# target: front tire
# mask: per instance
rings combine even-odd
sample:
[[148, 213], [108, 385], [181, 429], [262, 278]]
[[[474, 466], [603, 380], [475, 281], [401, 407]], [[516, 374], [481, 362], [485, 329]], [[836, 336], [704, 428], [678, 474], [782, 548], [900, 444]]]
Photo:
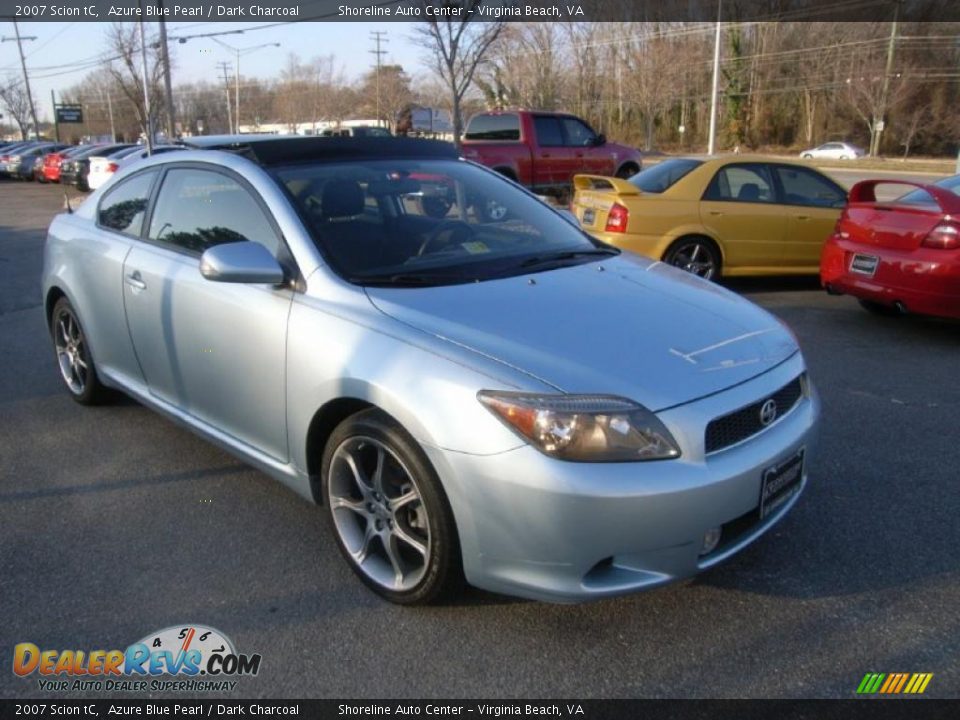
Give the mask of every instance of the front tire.
[[809, 153], [805, 153], [802, 155], [802, 159], [810, 160], [813, 159], [813, 155]]
[[107, 399], [109, 391], [99, 380], [82, 326], [73, 307], [66, 298], [60, 298], [55, 305], [51, 318], [51, 331], [58, 364], [64, 384], [73, 399], [83, 405], [99, 405]]
[[616, 177], [622, 179], [628, 179], [639, 172], [640, 172], [640, 168], [633, 164], [628, 163], [617, 170]]
[[441, 602], [455, 595], [463, 585], [462, 562], [453, 514], [436, 473], [416, 441], [400, 426], [380, 410], [370, 409], [347, 418], [332, 433], [325, 447], [321, 469], [321, 493], [338, 546], [349, 566], [366, 585], [383, 598], [401, 605], [420, 605]]
[[696, 275], [704, 279], [715, 281], [719, 280], [721, 273], [721, 255], [719, 249], [713, 241], [708, 238], [699, 236], [691, 236], [677, 239], [667, 250], [662, 258], [663, 262]]

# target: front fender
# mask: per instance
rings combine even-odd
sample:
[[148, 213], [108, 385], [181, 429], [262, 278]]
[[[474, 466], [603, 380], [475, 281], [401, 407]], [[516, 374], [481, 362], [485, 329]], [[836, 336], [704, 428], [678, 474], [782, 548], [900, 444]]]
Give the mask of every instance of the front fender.
[[405, 325], [376, 311], [362, 294], [368, 308], [333, 306], [314, 297], [294, 301], [288, 327], [288, 439], [291, 459], [302, 471], [309, 467], [307, 441], [311, 421], [319, 409], [334, 399], [351, 398], [373, 404], [396, 419], [422, 446], [478, 455], [497, 454], [520, 446], [524, 443], [480, 404], [475, 395], [480, 389], [504, 389], [551, 390], [527, 375]]

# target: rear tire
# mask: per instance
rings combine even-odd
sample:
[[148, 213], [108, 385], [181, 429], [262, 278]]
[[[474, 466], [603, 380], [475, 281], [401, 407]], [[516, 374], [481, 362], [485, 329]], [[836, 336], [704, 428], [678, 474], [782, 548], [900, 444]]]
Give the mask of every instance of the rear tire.
[[873, 301], [863, 299], [859, 299], [859, 303], [863, 309], [874, 315], [885, 317], [900, 317], [901, 313], [894, 307]]
[[360, 412], [344, 420], [332, 433], [325, 447], [321, 469], [321, 495], [340, 551], [350, 567], [368, 587], [383, 598], [400, 605], [422, 605], [442, 602], [456, 595], [464, 584], [461, 553], [453, 514], [436, 472], [415, 440], [398, 424], [378, 408]]
[[628, 179], [640, 171], [640, 168], [634, 164], [628, 163], [617, 170], [616, 177], [622, 179]]
[[716, 282], [721, 276], [722, 257], [719, 249], [711, 238], [701, 236], [686, 236], [678, 239], [672, 243], [663, 256], [663, 262], [696, 275], [704, 279]]
[[72, 398], [81, 405], [94, 405], [101, 404], [109, 398], [110, 392], [99, 380], [84, 331], [77, 315], [69, 301], [65, 297], [58, 300], [53, 309], [50, 328], [58, 365], [65, 385]]

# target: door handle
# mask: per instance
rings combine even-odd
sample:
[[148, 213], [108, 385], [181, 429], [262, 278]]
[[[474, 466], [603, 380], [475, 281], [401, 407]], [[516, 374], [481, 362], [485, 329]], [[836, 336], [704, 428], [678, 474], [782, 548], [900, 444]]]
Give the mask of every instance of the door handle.
[[716, 210], [712, 210], [708, 213], [712, 216], [722, 216], [724, 213], [722, 211]]
[[551, 157], [550, 153], [543, 152], [541, 155], [542, 158], [549, 158]]
[[805, 215], [798, 215], [794, 217], [797, 218], [795, 219], [802, 221], [809, 220], [811, 216]]
[[139, 271], [134, 271], [134, 272], [125, 276], [125, 282], [133, 288], [137, 290], [145, 290], [147, 286], [143, 281]]

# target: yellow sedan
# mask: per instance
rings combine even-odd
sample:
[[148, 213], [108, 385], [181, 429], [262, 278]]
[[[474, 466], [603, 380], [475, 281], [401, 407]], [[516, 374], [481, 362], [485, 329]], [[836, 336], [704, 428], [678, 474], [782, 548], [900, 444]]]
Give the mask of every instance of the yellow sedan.
[[627, 179], [578, 174], [574, 179], [575, 192], [571, 208], [584, 230], [603, 242], [666, 262], [708, 279], [724, 276], [818, 274], [822, 246], [831, 233], [847, 198], [847, 192], [829, 177], [805, 165], [785, 160], [737, 155], [710, 159], [670, 158]]

